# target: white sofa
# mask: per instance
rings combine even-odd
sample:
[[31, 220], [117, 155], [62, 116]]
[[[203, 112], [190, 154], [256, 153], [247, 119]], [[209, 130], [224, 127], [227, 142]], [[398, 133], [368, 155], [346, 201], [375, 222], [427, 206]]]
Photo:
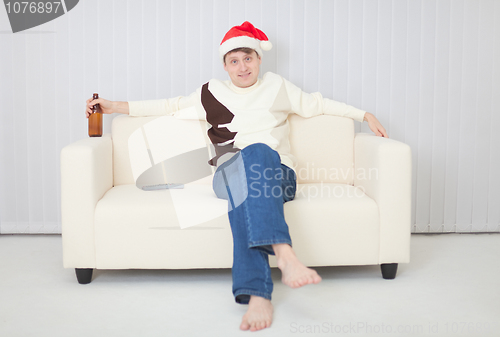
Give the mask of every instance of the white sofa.
[[[61, 190], [63, 262], [65, 268], [75, 268], [79, 283], [90, 283], [93, 269], [163, 269], [230, 268], [232, 263], [232, 238], [227, 213], [205, 215], [208, 209], [227, 207], [226, 202], [216, 198], [212, 190], [210, 176], [190, 184], [172, 194], [174, 190], [144, 191], [136, 186], [137, 175], [149, 167], [143, 163], [154, 159], [136, 136], [148, 126], [168, 124], [169, 131], [163, 133], [167, 140], [173, 134], [186, 140], [162, 142], [157, 138], [163, 149], [157, 150], [175, 154], [189, 150], [183, 148], [196, 134], [199, 139], [200, 122], [193, 120], [180, 120], [170, 116], [156, 117], [135, 117], [120, 115], [113, 119], [112, 132], [99, 137], [82, 139], [63, 148], [61, 154]], [[295, 200], [284, 204], [285, 217], [289, 227], [294, 249], [300, 260], [308, 266], [381, 265], [383, 278], [395, 278], [398, 263], [409, 263], [411, 204], [411, 152], [409, 146], [397, 141], [363, 133], [354, 134], [354, 121], [348, 118], [323, 116], [306, 119], [292, 114], [289, 119], [291, 150], [297, 161], [298, 188]], [[275, 260], [271, 257], [271, 265], [275, 267]]]

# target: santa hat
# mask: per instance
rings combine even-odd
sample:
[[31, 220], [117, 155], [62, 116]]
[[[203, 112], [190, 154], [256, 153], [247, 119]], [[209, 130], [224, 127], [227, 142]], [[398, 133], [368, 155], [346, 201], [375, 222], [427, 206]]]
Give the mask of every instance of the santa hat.
[[224, 62], [224, 56], [230, 51], [239, 48], [250, 48], [255, 50], [260, 57], [264, 56], [262, 50], [267, 51], [272, 49], [272, 45], [265, 34], [260, 30], [256, 28], [249, 22], [245, 21], [242, 25], [233, 27], [227, 32], [222, 41], [219, 48], [219, 52], [221, 61]]

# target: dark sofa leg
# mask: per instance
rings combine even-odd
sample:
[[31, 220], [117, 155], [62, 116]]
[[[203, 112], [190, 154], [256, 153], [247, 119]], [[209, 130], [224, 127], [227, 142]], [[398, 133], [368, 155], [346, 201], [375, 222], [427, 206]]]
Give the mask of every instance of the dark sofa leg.
[[384, 279], [394, 279], [396, 276], [398, 264], [396, 263], [391, 263], [389, 264], [381, 264], [381, 268], [382, 276]]
[[79, 268], [75, 268], [76, 276], [79, 284], [86, 284], [90, 283], [92, 279], [93, 270], [91, 267], [90, 269], [84, 268], [86, 269]]

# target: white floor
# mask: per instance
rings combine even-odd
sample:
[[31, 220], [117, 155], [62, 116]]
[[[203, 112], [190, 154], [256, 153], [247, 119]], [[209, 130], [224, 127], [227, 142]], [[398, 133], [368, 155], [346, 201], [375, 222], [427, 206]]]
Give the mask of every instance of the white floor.
[[[275, 287], [273, 302], [275, 309], [272, 328], [254, 333], [260, 336], [474, 336], [496, 337], [500, 335], [500, 234], [466, 234], [420, 235], [413, 234], [412, 239], [411, 262], [400, 266], [395, 280], [383, 280], [378, 266], [326, 267], [317, 269], [323, 278], [323, 283], [294, 290], [288, 288], [280, 283], [280, 271], [272, 269]], [[235, 336], [253, 333], [238, 331], [240, 320], [246, 309], [232, 300], [230, 270], [109, 270], [95, 271], [92, 284], [78, 285], [73, 269], [62, 269], [61, 240], [60, 235], [0, 235], [0, 337], [28, 336], [72, 337], [85, 336]]]

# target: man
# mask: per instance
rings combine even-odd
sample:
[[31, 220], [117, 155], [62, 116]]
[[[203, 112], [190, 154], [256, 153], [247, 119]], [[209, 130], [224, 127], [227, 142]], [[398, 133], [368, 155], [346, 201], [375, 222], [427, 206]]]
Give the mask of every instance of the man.
[[293, 288], [319, 283], [322, 279], [314, 270], [303, 265], [295, 256], [283, 212], [283, 203], [291, 200], [295, 197], [296, 177], [294, 170], [294, 159], [290, 152], [288, 137], [288, 114], [293, 113], [306, 117], [328, 114], [347, 117], [360, 121], [367, 121], [370, 128], [377, 136], [387, 137], [386, 131], [373, 115], [342, 103], [323, 98], [319, 93], [308, 94], [276, 74], [266, 73], [261, 80], [259, 73], [264, 50], [269, 50], [272, 46], [265, 34], [250, 23], [246, 22], [230, 29], [222, 41], [219, 50], [221, 61], [231, 81], [211, 80], [189, 96], [170, 99], [133, 102], [111, 102], [101, 98], [87, 101], [86, 115], [89, 116], [93, 105], [99, 103], [103, 113], [123, 113], [133, 115], [160, 115], [173, 114], [182, 119], [183, 108], [194, 107], [200, 119], [205, 119], [211, 126], [207, 133], [215, 148], [215, 156], [210, 160], [210, 164], [217, 167], [213, 182], [213, 188], [218, 198], [228, 199], [229, 219], [233, 235], [234, 249], [232, 273], [233, 277], [233, 292], [236, 302], [250, 305], [240, 324], [240, 329], [254, 331], [269, 327], [272, 321], [273, 308], [271, 302], [271, 295], [273, 288], [268, 260], [268, 254], [275, 255], [278, 267], [282, 273], [282, 282]]

